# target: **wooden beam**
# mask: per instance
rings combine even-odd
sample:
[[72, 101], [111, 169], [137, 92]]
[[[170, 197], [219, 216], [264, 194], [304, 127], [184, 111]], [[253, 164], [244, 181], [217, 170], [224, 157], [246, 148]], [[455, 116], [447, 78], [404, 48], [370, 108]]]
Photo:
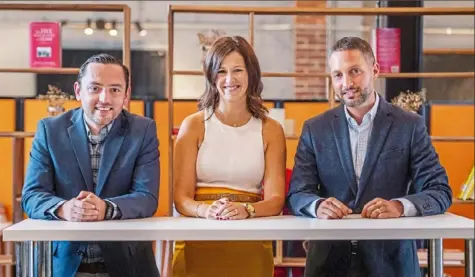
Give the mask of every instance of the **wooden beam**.
[[240, 7], [218, 6], [203, 6], [181, 5], [170, 5], [170, 12], [185, 13], [205, 13], [238, 14], [250, 14], [248, 13], [275, 15], [354, 15], [399, 15], [403, 16], [416, 15], [475, 15], [475, 8], [469, 7], [450, 8], [450, 7], [441, 8], [437, 7], [411, 8], [308, 8], [286, 7]]
[[0, 73], [28, 73], [47, 74], [78, 74], [79, 72], [79, 68], [0, 68]]
[[475, 55], [475, 49], [460, 49], [440, 48], [435, 48], [433, 49], [423, 49], [423, 54], [426, 55], [445, 55], [443, 54], [452, 55]]
[[19, 138], [34, 137], [35, 133], [33, 132], [0, 132], [0, 138]]
[[115, 12], [119, 12], [123, 11], [125, 7], [129, 7], [127, 5], [117, 4], [0, 4], [0, 10], [4, 10], [41, 11], [84, 11]]
[[[475, 78], [475, 72], [418, 72], [416, 73], [388, 73], [380, 74], [379, 77], [384, 78]], [[262, 77], [318, 77], [323, 78], [330, 77], [330, 74], [325, 72], [319, 73], [309, 73], [287, 72], [262, 72]], [[175, 70], [171, 73], [174, 75], [180, 75], [199, 76], [203, 75], [202, 71], [196, 70]]]

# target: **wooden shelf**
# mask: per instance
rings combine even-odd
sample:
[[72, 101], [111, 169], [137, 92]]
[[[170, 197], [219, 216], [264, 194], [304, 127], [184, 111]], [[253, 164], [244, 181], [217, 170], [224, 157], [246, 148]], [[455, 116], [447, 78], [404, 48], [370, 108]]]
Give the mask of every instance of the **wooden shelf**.
[[106, 12], [120, 12], [127, 8], [127, 5], [117, 4], [56, 4], [0, 4], [0, 10], [18, 10], [41, 11], [88, 11], [95, 12], [93, 11]]
[[455, 142], [474, 142], [475, 140], [475, 138], [473, 137], [458, 137], [452, 136], [454, 137], [446, 136], [431, 136], [432, 141], [436, 141]]
[[379, 75], [379, 77], [386, 78], [473, 78], [475, 77], [475, 73], [473, 72], [419, 72], [417, 73], [384, 73]]
[[[465, 255], [463, 251], [456, 249], [447, 249], [443, 251], [443, 255], [444, 259], [443, 261], [444, 267], [464, 267]], [[428, 255], [426, 250], [419, 250], [417, 254], [418, 255], [420, 267], [427, 267], [427, 259]]]
[[299, 136], [295, 135], [287, 135], [284, 137], [288, 140], [299, 140]]
[[461, 200], [463, 199], [454, 198], [452, 201], [453, 204], [475, 204], [475, 200], [473, 199]]
[[272, 15], [325, 15], [329, 16], [342, 15], [352, 16], [359, 15], [398, 15], [402, 16], [417, 15], [472, 15], [475, 13], [475, 9], [470, 7], [450, 8], [451, 7], [437, 8], [365, 8], [311, 8], [277, 7], [240, 7], [218, 6], [200, 6], [178, 5], [170, 5], [169, 10], [174, 13], [210, 13], [233, 14], [249, 14], [251, 13], [265, 15], [265, 14]]
[[0, 254], [0, 266], [6, 266], [15, 265], [15, 262], [14, 264], [12, 255], [4, 255]]
[[424, 55], [474, 55], [475, 53], [475, 49], [461, 49], [441, 48], [435, 48], [433, 49], [424, 49], [423, 52]]
[[[457, 250], [452, 249], [444, 250], [444, 267], [464, 267], [464, 252]], [[276, 258], [274, 262], [275, 266], [284, 267], [305, 267], [305, 258], [301, 257], [283, 257], [282, 262], [278, 262]], [[427, 267], [427, 252], [424, 250], [419, 250], [417, 253], [419, 260], [420, 267]]]
[[284, 267], [304, 267], [305, 265], [305, 258], [291, 257], [283, 257], [282, 262], [274, 261], [275, 266]]
[[0, 68], [0, 73], [27, 73], [46, 74], [78, 74], [79, 72], [79, 68]]
[[[378, 76], [384, 78], [475, 78], [475, 72], [419, 72], [417, 73], [383, 73]], [[323, 73], [309, 73], [287, 72], [262, 72], [262, 77], [302, 77], [329, 78], [331, 74], [322, 72]], [[203, 72], [198, 70], [173, 70], [172, 74], [174, 75], [195, 76], [199, 76], [203, 75]]]
[[34, 137], [35, 133], [33, 132], [0, 132], [0, 138], [21, 138], [30, 137]]
[[[447, 137], [435, 136], [431, 136], [432, 141], [445, 142], [473, 142], [475, 141], [475, 137]], [[298, 140], [299, 138], [300, 137], [295, 135], [293, 136], [286, 136], [286, 139], [293, 140]]]

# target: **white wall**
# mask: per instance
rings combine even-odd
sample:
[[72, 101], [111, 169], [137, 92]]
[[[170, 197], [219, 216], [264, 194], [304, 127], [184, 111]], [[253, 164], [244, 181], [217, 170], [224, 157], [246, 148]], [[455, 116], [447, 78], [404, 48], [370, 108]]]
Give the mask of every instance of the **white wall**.
[[[77, 22], [85, 22], [86, 18], [120, 19], [120, 15], [109, 13], [51, 13], [45, 14], [18, 12], [8, 12], [0, 11], [0, 37], [10, 38], [7, 43], [0, 43], [0, 67], [28, 67], [28, 21], [43, 20], [70, 20], [69, 26], [64, 26], [62, 34], [62, 42], [63, 48], [102, 48], [106, 49], [115, 48], [120, 49], [122, 44], [121, 30], [117, 37], [111, 37], [105, 32], [96, 32], [90, 36], [85, 35]], [[176, 18], [174, 57], [175, 69], [190, 70], [200, 70], [201, 48], [198, 38], [197, 33], [213, 28], [223, 30], [229, 35], [239, 35], [248, 38], [248, 16], [178, 14]], [[291, 29], [277, 30], [269, 30], [266, 24], [278, 24], [283, 23], [290, 27], [292, 23], [292, 17], [266, 16], [256, 16], [256, 26], [255, 37], [255, 48], [263, 71], [282, 71], [293, 72], [293, 34]], [[158, 50], [166, 51], [168, 41], [166, 25], [156, 27], [161, 22], [166, 22], [168, 2], [153, 2], [127, 1], [132, 10], [132, 21], [140, 18], [145, 21], [153, 18], [155, 23], [147, 23], [151, 26], [155, 26], [154, 30], [149, 30], [147, 36], [143, 37], [138, 36], [136, 32], [132, 29], [131, 45], [132, 49]], [[4, 89], [0, 91], [0, 96], [35, 96], [35, 83], [34, 74], [0, 73], [0, 83]], [[204, 91], [204, 81], [202, 76], [176, 76], [174, 83], [174, 98], [197, 98]], [[293, 80], [289, 78], [264, 78], [264, 96], [275, 98], [293, 98]], [[292, 6], [294, 1], [275, 1], [271, 3], [264, 1], [242, 1], [232, 3], [233, 5], [284, 6]], [[201, 1], [200, 5], [229, 5], [229, 1]], [[173, 4], [188, 4], [192, 1], [177, 1]], [[119, 2], [117, 1], [102, 1], [106, 2]], [[141, 11], [140, 4], [144, 7]]]
[[[15, 67], [28, 67], [28, 22], [44, 20], [69, 20], [69, 24], [63, 29], [63, 48], [121, 48], [121, 30], [116, 38], [104, 33], [95, 32], [93, 36], [87, 36], [83, 33], [82, 26], [87, 18], [103, 18], [109, 20], [115, 19], [120, 21], [122, 17], [120, 13], [78, 12], [50, 12], [0, 11], [0, 37], [4, 38], [0, 44], [0, 68]], [[200, 69], [201, 52], [197, 33], [212, 28], [220, 29], [231, 35], [241, 35], [247, 38], [248, 16], [195, 14], [178, 14], [175, 19], [175, 69]], [[294, 35], [293, 16], [256, 16], [255, 47], [263, 71], [282, 72], [294, 72]], [[101, 3], [118, 3], [130, 5], [132, 12], [132, 21], [141, 20], [145, 26], [155, 27], [145, 37], [141, 37], [132, 29], [132, 49], [167, 50], [167, 18], [169, 1], [101, 1]], [[35, 92], [35, 74], [0, 73], [0, 96], [33, 96]], [[327, 17], [327, 26], [333, 30], [329, 32], [329, 46], [335, 40], [343, 36], [350, 35], [362, 36], [362, 16], [342, 16], [338, 17]], [[424, 38], [424, 48], [474, 48], [473, 35], [459, 35], [431, 34], [425, 33]], [[204, 89], [204, 79], [200, 76], [176, 76], [174, 84], [174, 97], [179, 98], [197, 98]], [[424, 27], [428, 30], [444, 30], [445, 27], [474, 29], [473, 17], [424, 16]], [[269, 98], [293, 98], [293, 78], [264, 78], [264, 97]], [[293, 6], [295, 1], [173, 1], [173, 4], [252, 6]], [[425, 1], [425, 6], [474, 6], [472, 1]], [[340, 7], [362, 7], [363, 1], [339, 1], [332, 5]], [[73, 1], [34, 1], [39, 2], [69, 3]], [[76, 3], [90, 3], [98, 1], [74, 1]], [[12, 1], [0, 1], [4, 3]]]
[[[0, 68], [25, 68], [29, 67], [29, 58], [28, 53], [29, 53], [28, 30], [27, 28], [9, 28], [2, 25], [0, 28], [0, 37], [3, 38], [0, 44]], [[5, 96], [32, 96], [36, 94], [35, 89], [35, 75], [28, 73], [0, 73], [0, 97]]]

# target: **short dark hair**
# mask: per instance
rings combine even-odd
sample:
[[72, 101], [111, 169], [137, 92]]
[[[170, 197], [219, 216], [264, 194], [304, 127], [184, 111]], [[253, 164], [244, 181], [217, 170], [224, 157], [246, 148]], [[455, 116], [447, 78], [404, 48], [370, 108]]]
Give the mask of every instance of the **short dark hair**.
[[258, 59], [251, 45], [241, 36], [225, 36], [216, 40], [207, 51], [203, 61], [203, 71], [206, 78], [206, 86], [204, 94], [200, 97], [199, 108], [200, 110], [212, 108], [214, 112], [218, 105], [220, 96], [215, 84], [218, 74], [221, 65], [226, 56], [235, 51], [242, 56], [248, 73], [247, 104], [248, 109], [255, 118], [265, 119], [268, 111], [263, 104], [262, 96], [263, 86], [261, 78], [261, 71]]
[[90, 57], [80, 67], [78, 76], [77, 81], [80, 85], [82, 77], [85, 75], [87, 67], [90, 63], [111, 64], [115, 64], [121, 66], [123, 70], [125, 80], [126, 84], [126, 91], [128, 90], [129, 84], [129, 71], [127, 67], [123, 64], [121, 60], [117, 59], [109, 54], [102, 53]]
[[344, 37], [335, 42], [331, 49], [330, 56], [335, 52], [350, 50], [359, 50], [366, 58], [373, 65], [376, 61], [374, 53], [370, 44], [365, 40], [361, 38], [357, 37]]

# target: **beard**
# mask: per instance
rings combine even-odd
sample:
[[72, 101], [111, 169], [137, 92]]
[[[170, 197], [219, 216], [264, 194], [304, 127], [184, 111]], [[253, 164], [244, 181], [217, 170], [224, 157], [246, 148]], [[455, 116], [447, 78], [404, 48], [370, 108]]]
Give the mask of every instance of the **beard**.
[[363, 105], [369, 97], [371, 92], [369, 88], [360, 88], [358, 87], [354, 93], [356, 95], [353, 99], [349, 100], [344, 97], [347, 93], [343, 90], [340, 94], [340, 98], [343, 104], [348, 107], [357, 107]]

